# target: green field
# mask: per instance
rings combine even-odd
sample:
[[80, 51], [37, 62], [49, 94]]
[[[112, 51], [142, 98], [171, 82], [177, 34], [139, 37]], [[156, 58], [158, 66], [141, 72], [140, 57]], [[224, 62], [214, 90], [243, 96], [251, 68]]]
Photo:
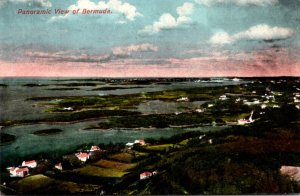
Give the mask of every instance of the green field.
[[93, 164], [94, 166], [98, 166], [100, 167], [113, 169], [115, 170], [126, 171], [126, 170], [134, 168], [137, 165], [135, 164], [122, 163], [120, 162], [108, 160], [102, 159]]
[[25, 178], [11, 183], [11, 186], [17, 190], [24, 193], [31, 192], [38, 189], [44, 188], [49, 186], [55, 182], [55, 180], [41, 174], [37, 174], [39, 175], [29, 176]]
[[124, 172], [119, 170], [107, 168], [103, 168], [95, 166], [91, 166], [90, 165], [77, 169], [73, 170], [76, 172], [79, 172], [80, 175], [92, 176], [103, 177], [119, 178], [125, 175], [128, 172]]
[[119, 154], [110, 155], [109, 157], [110, 159], [122, 162], [131, 163], [134, 158], [134, 155], [129, 153], [117, 153]]
[[163, 151], [170, 148], [174, 146], [173, 144], [162, 144], [160, 145], [153, 145], [145, 147], [143, 147], [147, 150], [151, 150], [152, 152], [152, 150], [157, 151]]

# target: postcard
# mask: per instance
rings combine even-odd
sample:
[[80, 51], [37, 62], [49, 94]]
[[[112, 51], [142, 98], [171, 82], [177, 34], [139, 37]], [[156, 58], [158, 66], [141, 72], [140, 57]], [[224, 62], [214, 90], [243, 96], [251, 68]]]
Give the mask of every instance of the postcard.
[[0, 0], [0, 168], [0, 190], [2, 195], [116, 195], [199, 195], [296, 194], [300, 192], [300, 0], [294, 0], [139, 0]]

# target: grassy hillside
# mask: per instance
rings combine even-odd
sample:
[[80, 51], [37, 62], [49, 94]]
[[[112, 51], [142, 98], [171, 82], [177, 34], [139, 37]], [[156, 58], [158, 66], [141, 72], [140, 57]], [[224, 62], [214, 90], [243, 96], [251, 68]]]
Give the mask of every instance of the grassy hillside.
[[[200, 140], [198, 137], [189, 138], [187, 143], [184, 147], [178, 148], [174, 148], [161, 154], [160, 161], [152, 164], [151, 168], [157, 168], [162, 172], [158, 175], [119, 191], [122, 194], [227, 194], [261, 194], [266, 193], [270, 194], [289, 193], [300, 193], [300, 184], [291, 180], [287, 177], [280, 174], [279, 170], [282, 165], [300, 166], [300, 132], [299, 127], [295, 126], [285, 127], [270, 127], [266, 130], [264, 125], [260, 124], [247, 127], [239, 126], [225, 130], [221, 132], [207, 134], [205, 138]], [[151, 148], [157, 148], [156, 145]], [[212, 144], [209, 141], [211, 138]]]

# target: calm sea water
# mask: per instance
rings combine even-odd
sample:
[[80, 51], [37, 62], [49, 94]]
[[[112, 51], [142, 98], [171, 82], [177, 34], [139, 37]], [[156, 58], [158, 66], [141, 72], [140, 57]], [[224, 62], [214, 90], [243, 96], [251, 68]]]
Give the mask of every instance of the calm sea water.
[[[95, 130], [91, 130], [87, 131], [82, 129], [96, 124], [100, 121], [94, 120], [70, 124], [34, 124], [6, 127], [2, 127], [1, 132], [11, 134], [17, 137], [16, 141], [10, 144], [1, 146], [0, 150], [1, 160], [0, 158], [1, 165], [13, 164], [14, 160], [18, 157], [31, 157], [40, 153], [52, 153], [60, 155], [67, 153], [80, 145], [87, 143], [92, 143], [96, 144], [114, 142], [112, 143], [123, 142], [128, 142], [136, 139], [168, 137], [179, 133], [196, 130], [206, 131], [223, 129], [225, 127], [206, 127], [190, 129], [176, 129], [172, 128], [166, 129], [117, 130], [113, 129], [103, 131]], [[173, 82], [170, 84], [161, 84], [139, 85], [141, 88], [122, 89], [105, 91], [92, 91], [92, 89], [103, 87], [112, 86], [112, 85], [104, 82], [94, 81], [84, 81], [75, 79], [57, 78], [0, 78], [0, 84], [6, 84], [8, 87], [0, 87], [0, 121], [9, 120], [33, 119], [56, 114], [48, 114], [43, 111], [46, 108], [38, 107], [34, 101], [26, 101], [26, 99], [34, 97], [51, 97], [92, 95], [96, 96], [114, 94], [116, 95], [158, 91], [168, 89], [212, 86], [233, 85], [238, 83], [230, 80], [226, 80], [222, 82], [196, 82], [192, 81], [178, 82]], [[137, 110], [146, 114], [155, 113], [173, 113], [179, 110], [183, 111], [196, 108], [204, 102], [183, 103], [179, 104], [170, 102], [166, 103], [161, 101], [149, 101], [151, 102], [141, 104]], [[79, 83], [86, 83], [96, 83], [96, 86], [78, 86], [79, 90], [47, 90], [53, 88], [67, 88], [60, 84]], [[31, 134], [35, 131], [50, 128], [58, 128], [64, 131], [54, 135], [42, 136]], [[23, 86], [26, 84], [38, 84], [47, 86], [29, 87]], [[113, 86], [125, 86], [121, 84], [115, 83]], [[138, 85], [131, 85], [130, 86], [135, 87]]]

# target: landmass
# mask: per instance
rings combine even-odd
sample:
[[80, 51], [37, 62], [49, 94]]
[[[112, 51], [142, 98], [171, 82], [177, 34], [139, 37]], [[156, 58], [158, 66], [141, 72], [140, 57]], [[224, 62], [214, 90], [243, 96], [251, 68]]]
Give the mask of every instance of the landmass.
[[[50, 116], [45, 118], [26, 120], [9, 120], [0, 122], [5, 126], [18, 125], [25, 123], [68, 123], [94, 119], [101, 120], [82, 129], [81, 131], [105, 131], [111, 129], [118, 130], [137, 131], [143, 129], [154, 129], [161, 132], [161, 138], [145, 138], [141, 134], [137, 140], [130, 139], [126, 142], [97, 143], [97, 142], [81, 144], [62, 155], [58, 153], [51, 153], [33, 154], [29, 157], [16, 157], [4, 164], [1, 168], [1, 189], [4, 193], [27, 194], [94, 194], [147, 195], [222, 194], [295, 194], [300, 192], [300, 182], [298, 176], [300, 157], [300, 117], [299, 113], [300, 95], [297, 78], [257, 78], [247, 82], [228, 85], [199, 87], [177, 87], [170, 89], [119, 95], [110, 94], [104, 95], [33, 97], [29, 98], [24, 102], [34, 103]], [[5, 167], [16, 167], [24, 160], [33, 160], [37, 163], [36, 167], [28, 169], [29, 174], [22, 177], [10, 177], [10, 172]], [[163, 137], [165, 129], [189, 129], [189, 131], [169, 137]], [[61, 132], [61, 129], [43, 129], [32, 133], [45, 136]], [[143, 81], [129, 80], [124, 83], [151, 85], [160, 82], [151, 80]], [[1, 133], [1, 142], [6, 141], [12, 142], [16, 136]], [[159, 104], [158, 109], [145, 112], [140, 106], [152, 105]], [[199, 131], [204, 127], [224, 127], [219, 130]], [[194, 80], [194, 82], [203, 82], [203, 80]], [[99, 79], [90, 81], [103, 82]], [[175, 110], [168, 110], [171, 106]], [[111, 83], [115, 81], [106, 81]]]
[[5, 133], [0, 133], [1, 142], [1, 146], [2, 145], [8, 144], [12, 142], [17, 138], [13, 135], [12, 135]]
[[45, 130], [40, 130], [33, 132], [33, 134], [43, 136], [43, 135], [47, 135], [56, 134], [61, 132], [64, 130], [58, 129], [43, 129]]

